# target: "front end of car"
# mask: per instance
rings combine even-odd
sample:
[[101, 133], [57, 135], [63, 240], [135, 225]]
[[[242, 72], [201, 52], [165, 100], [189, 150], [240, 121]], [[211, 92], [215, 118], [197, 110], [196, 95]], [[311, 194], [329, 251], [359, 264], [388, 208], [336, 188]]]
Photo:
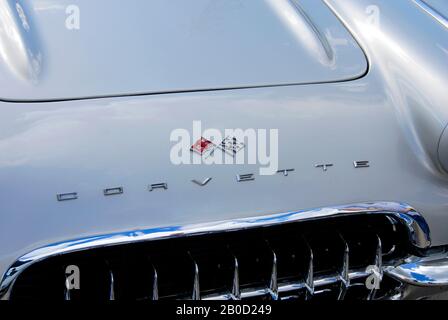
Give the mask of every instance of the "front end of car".
[[30, 1], [6, 0], [0, 6], [0, 300], [23, 301], [79, 301], [226, 300], [231, 301], [448, 299], [448, 107], [448, 40], [447, 5], [436, 0], [295, 0], [231, 1], [131, 0], [124, 7], [120, 0]]

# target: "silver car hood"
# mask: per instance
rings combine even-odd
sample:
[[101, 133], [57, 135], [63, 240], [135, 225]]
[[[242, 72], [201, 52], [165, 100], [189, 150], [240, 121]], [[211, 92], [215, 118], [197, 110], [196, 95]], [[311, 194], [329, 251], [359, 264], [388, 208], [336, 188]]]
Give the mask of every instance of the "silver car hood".
[[[0, 3], [0, 97], [5, 100], [56, 100], [152, 93], [289, 84], [318, 83], [353, 79], [362, 76], [367, 71], [367, 62], [362, 51], [352, 37], [324, 3], [312, 0], [298, 1], [281, 1], [199, 0], [191, 2], [180, 0], [127, 0], [125, 6], [121, 0], [52, 0], [5, 0]], [[76, 20], [79, 15], [79, 30]]]
[[[36, 103], [0, 102], [0, 274], [16, 259], [29, 251], [51, 243], [95, 235], [148, 228], [211, 222], [328, 206], [377, 201], [405, 202], [420, 212], [429, 224], [433, 245], [447, 245], [448, 178], [439, 161], [439, 140], [448, 122], [447, 93], [448, 30], [411, 1], [359, 0], [330, 0], [326, 2], [359, 42], [370, 62], [369, 72], [363, 77], [346, 82], [151, 95]], [[290, 175], [257, 176], [254, 182], [236, 183], [236, 174], [258, 173], [257, 165], [173, 165], [170, 160], [170, 133], [177, 128], [190, 129], [194, 120], [201, 120], [204, 128], [278, 128], [280, 169], [296, 168]], [[376, 6], [381, 10], [381, 28], [368, 24], [365, 7]], [[67, 192], [78, 192], [78, 200], [58, 202], [55, 195]], [[103, 196], [103, 188], [124, 187], [124, 194], [110, 197]], [[355, 169], [352, 162], [359, 160], [370, 160], [371, 168]], [[148, 184], [168, 183], [168, 190], [148, 191]], [[192, 179], [201, 180], [208, 177], [214, 178], [205, 188], [192, 183]], [[328, 162], [335, 165], [325, 172], [314, 165]], [[38, 92], [27, 97], [37, 98]]]

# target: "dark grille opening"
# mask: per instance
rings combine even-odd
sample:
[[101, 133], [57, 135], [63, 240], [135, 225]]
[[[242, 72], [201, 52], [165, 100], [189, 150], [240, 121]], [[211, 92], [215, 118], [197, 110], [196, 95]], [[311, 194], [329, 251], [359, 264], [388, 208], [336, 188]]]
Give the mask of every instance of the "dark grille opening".
[[[189, 299], [193, 297], [195, 276], [199, 278], [200, 298], [217, 297], [227, 299], [240, 298], [230, 294], [240, 292], [242, 298], [253, 299], [275, 299], [276, 287], [272, 281], [274, 277], [278, 286], [278, 298], [283, 299], [338, 299], [341, 289], [345, 247], [349, 248], [349, 272], [361, 271], [356, 279], [352, 279], [344, 297], [348, 299], [368, 298], [370, 292], [364, 285], [366, 275], [361, 275], [367, 266], [376, 264], [379, 238], [381, 240], [382, 264], [390, 265], [407, 256], [410, 250], [407, 231], [404, 226], [383, 215], [355, 215], [347, 216], [234, 231], [181, 237], [97, 248], [52, 257], [32, 265], [18, 277], [11, 294], [11, 300], [62, 300], [67, 297], [65, 293], [65, 268], [69, 265], [77, 265], [80, 270], [80, 290], [70, 290], [70, 300], [109, 300], [112, 292], [116, 300]], [[382, 292], [389, 290], [396, 284], [385, 280]], [[313, 255], [310, 289], [305, 286], [310, 277], [311, 251]], [[235, 291], [235, 273], [239, 290]], [[378, 292], [374, 295], [379, 298], [382, 293]], [[335, 280], [327, 283], [328, 278]], [[195, 275], [197, 265], [199, 273]], [[276, 269], [275, 278], [272, 272]]]

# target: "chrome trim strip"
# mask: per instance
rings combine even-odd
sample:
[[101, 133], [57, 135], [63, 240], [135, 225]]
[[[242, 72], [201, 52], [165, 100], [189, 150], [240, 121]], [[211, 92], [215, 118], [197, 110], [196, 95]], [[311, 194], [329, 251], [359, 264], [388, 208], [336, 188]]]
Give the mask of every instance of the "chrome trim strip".
[[448, 19], [444, 16], [441, 14], [431, 6], [424, 1], [422, 0], [413, 0], [415, 4], [423, 10], [423, 11], [431, 16], [446, 28], [448, 29]]
[[430, 234], [428, 225], [422, 216], [410, 206], [402, 203], [388, 202], [376, 202], [323, 208], [283, 213], [258, 217], [237, 219], [228, 221], [214, 222], [183, 226], [177, 226], [139, 230], [95, 236], [60, 242], [39, 248], [21, 257], [11, 265], [4, 275], [0, 287], [0, 300], [8, 300], [15, 281], [24, 270], [33, 264], [53, 256], [80, 251], [88, 249], [160, 239], [199, 235], [221, 232], [234, 231], [259, 227], [264, 227], [288, 223], [326, 218], [365, 214], [369, 215], [380, 214], [394, 218], [407, 227], [411, 244], [417, 248], [423, 249], [430, 247]]

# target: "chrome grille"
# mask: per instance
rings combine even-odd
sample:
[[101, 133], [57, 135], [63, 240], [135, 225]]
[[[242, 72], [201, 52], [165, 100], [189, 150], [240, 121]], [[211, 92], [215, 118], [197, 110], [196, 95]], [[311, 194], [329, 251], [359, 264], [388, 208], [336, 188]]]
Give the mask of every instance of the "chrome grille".
[[[379, 290], [368, 290], [365, 285], [366, 277], [370, 275], [365, 268], [374, 265], [381, 271], [384, 266], [400, 263], [414, 249], [410, 244], [408, 226], [392, 216], [354, 214], [347, 216], [325, 218], [309, 221], [297, 221], [228, 231], [206, 232], [190, 235], [179, 235], [175, 237], [91, 248], [49, 257], [31, 265], [18, 276], [11, 291], [11, 300], [118, 300], [211, 299], [240, 300], [252, 299], [277, 300], [296, 299], [300, 300], [323, 299], [381, 299], [398, 285], [394, 280], [384, 277]], [[65, 286], [65, 268], [71, 264], [79, 267], [81, 289], [68, 291]]]

